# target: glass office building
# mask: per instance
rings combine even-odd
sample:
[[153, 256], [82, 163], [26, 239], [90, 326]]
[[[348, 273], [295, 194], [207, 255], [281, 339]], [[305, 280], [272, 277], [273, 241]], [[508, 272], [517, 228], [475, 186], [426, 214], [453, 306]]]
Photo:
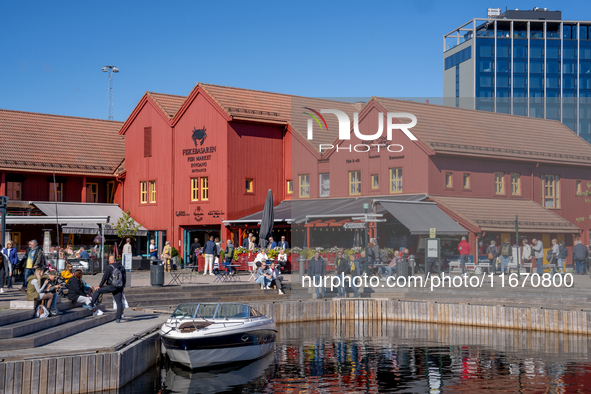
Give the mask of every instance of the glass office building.
[[528, 11], [510, 10], [501, 14], [499, 9], [489, 9], [489, 18], [476, 18], [443, 36], [444, 51], [443, 62], [444, 73], [443, 94], [446, 105], [518, 115], [553, 119], [561, 122], [587, 141], [591, 143], [591, 21], [562, 21], [561, 12], [538, 8]]

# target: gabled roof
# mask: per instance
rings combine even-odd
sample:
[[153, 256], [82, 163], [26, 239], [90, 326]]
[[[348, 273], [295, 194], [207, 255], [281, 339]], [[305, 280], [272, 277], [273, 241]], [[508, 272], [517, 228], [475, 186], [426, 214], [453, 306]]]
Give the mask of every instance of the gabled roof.
[[429, 196], [440, 206], [455, 214], [467, 223], [483, 231], [500, 231], [515, 232], [515, 219], [518, 215], [519, 231], [540, 233], [540, 232], [563, 233], [577, 233], [581, 230], [570, 222], [553, 212], [530, 200], [520, 199], [455, 197], [441, 196]]
[[0, 169], [7, 171], [23, 171], [52, 173], [53, 169], [58, 174], [80, 174], [108, 176], [113, 174], [125, 158], [124, 137], [117, 134], [123, 122], [8, 110], [0, 110]]
[[173, 118], [187, 98], [186, 96], [182, 96], [167, 94], [151, 92], [146, 92], [162, 110], [169, 118], [169, 119]]
[[591, 165], [591, 145], [558, 121], [450, 107], [439, 105], [377, 97], [372, 97], [389, 112], [402, 112], [411, 113], [418, 118], [417, 125], [411, 129], [412, 133], [436, 153], [506, 158], [534, 161]]

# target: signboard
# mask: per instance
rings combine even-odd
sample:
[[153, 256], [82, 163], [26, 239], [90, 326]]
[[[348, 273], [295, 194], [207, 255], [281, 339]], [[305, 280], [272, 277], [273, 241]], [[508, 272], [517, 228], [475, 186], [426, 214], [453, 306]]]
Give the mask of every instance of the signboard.
[[426, 244], [426, 257], [429, 258], [438, 258], [439, 256], [439, 239], [435, 238], [430, 238], [425, 240]]
[[361, 229], [365, 228], [365, 223], [345, 223], [344, 225], [343, 223], [343, 228], [348, 229]]
[[430, 228], [430, 238], [435, 238], [436, 236], [436, 228]]
[[122, 264], [126, 271], [131, 271], [132, 267], [132, 259], [133, 255], [130, 253], [125, 253], [123, 254], [122, 255]]

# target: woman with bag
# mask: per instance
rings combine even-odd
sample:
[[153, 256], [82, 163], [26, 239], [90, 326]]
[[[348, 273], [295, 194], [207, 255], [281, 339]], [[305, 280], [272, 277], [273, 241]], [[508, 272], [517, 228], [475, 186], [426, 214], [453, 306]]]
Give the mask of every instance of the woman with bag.
[[489, 271], [489, 273], [494, 273], [496, 270], [496, 262], [498, 254], [498, 249], [496, 246], [496, 242], [492, 239], [489, 246], [487, 249], [487, 256], [490, 262]]
[[172, 249], [170, 245], [170, 241], [166, 241], [165, 246], [163, 249], [162, 255], [161, 256], [163, 260], [164, 264], [164, 269], [167, 273], [171, 271], [171, 267]]
[[43, 268], [37, 268], [32, 276], [31, 274], [27, 281], [27, 300], [32, 301], [40, 300], [47, 310], [51, 310], [51, 306], [53, 299], [53, 294], [47, 292], [50, 285], [49, 277], [43, 275]]

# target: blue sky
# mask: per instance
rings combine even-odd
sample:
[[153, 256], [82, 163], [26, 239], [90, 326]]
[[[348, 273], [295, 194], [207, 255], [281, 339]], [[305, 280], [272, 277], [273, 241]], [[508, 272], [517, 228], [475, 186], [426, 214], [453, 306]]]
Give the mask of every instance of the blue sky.
[[198, 81], [209, 83], [317, 97], [364, 97], [374, 95], [397, 97], [439, 97], [442, 92], [442, 35], [474, 17], [485, 17], [488, 7], [531, 9], [536, 6], [562, 11], [564, 20], [591, 20], [591, 2], [575, 1], [517, 2], [498, 4], [491, 0], [454, 2], [424, 1], [291, 2], [147, 1], [115, 2], [65, 1], [4, 1], [0, 15], [0, 31], [3, 59], [0, 63], [0, 108], [105, 119], [108, 115], [107, 74], [100, 71], [107, 63], [117, 66], [122, 71], [114, 76], [114, 119], [125, 120], [146, 90], [186, 96]]

